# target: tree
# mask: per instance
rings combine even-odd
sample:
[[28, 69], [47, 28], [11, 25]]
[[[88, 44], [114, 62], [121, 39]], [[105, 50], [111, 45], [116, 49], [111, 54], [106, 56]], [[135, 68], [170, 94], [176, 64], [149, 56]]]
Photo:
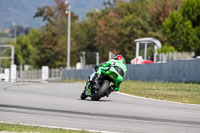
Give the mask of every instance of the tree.
[[200, 0], [184, 0], [180, 7], [177, 11], [172, 12], [169, 17], [163, 23], [163, 28], [164, 34], [165, 34], [170, 45], [174, 46], [176, 50], [181, 51], [195, 51], [196, 56], [199, 55], [200, 55], [200, 20]]
[[[178, 6], [181, 0], [141, 0], [143, 1], [137, 0], [132, 0], [129, 2], [127, 2], [120, 0], [107, 4], [105, 9], [101, 11], [97, 22], [97, 34], [95, 38], [95, 45], [102, 54], [106, 54], [109, 50], [116, 54], [121, 54], [125, 57], [128, 63], [135, 55], [135, 39], [145, 37], [153, 37], [157, 38], [162, 41], [166, 41], [166, 38], [162, 32], [162, 23], [168, 16], [170, 12], [178, 8]], [[104, 61], [106, 58], [104, 56]]]
[[[34, 17], [42, 17], [46, 24], [42, 29], [44, 32], [44, 41], [41, 46], [40, 51], [40, 60], [38, 60], [38, 64], [39, 66], [43, 65], [47, 65], [51, 67], [62, 67], [66, 66], [67, 50], [67, 21], [67, 16], [65, 13], [65, 11], [68, 5], [65, 4], [65, 0], [55, 0], [56, 5], [54, 6], [47, 6], [40, 8], [39, 8]], [[76, 53], [74, 53], [76, 48], [74, 41], [73, 43], [73, 38], [72, 36], [71, 51], [71, 55], [73, 59], [72, 61], [71, 59], [73, 66], [77, 61], [78, 57], [75, 56]], [[76, 17], [72, 11], [71, 17], [72, 21], [72, 31], [74, 28], [74, 26], [78, 18], [77, 15]]]
[[120, 30], [120, 20], [119, 16], [115, 12], [111, 11], [107, 14], [101, 17], [98, 21], [97, 34], [95, 38], [95, 44], [94, 44], [98, 49], [103, 58], [100, 60], [104, 61], [108, 59], [108, 52], [111, 51], [116, 54], [119, 53], [119, 44], [120, 38], [119, 34]]
[[[111, 51], [116, 54], [121, 54], [125, 57], [128, 63], [135, 55], [135, 39], [149, 36], [154, 37], [159, 39], [163, 42], [166, 41], [166, 37], [162, 32], [162, 24], [164, 20], [168, 17], [169, 13], [175, 9], [177, 9], [181, 0], [132, 0], [128, 2], [121, 0], [114, 0], [111, 2], [104, 2], [105, 8], [100, 10], [94, 10], [88, 13], [86, 17], [83, 21], [79, 22], [77, 17], [72, 11], [71, 36], [71, 65], [75, 65], [79, 60], [80, 55], [82, 51], [89, 52], [100, 52], [100, 63], [108, 59], [108, 51]], [[41, 27], [41, 33], [40, 44], [35, 42], [32, 46], [31, 39], [27, 36], [21, 37], [21, 42], [24, 46], [24, 41], [31, 46], [36, 49], [37, 56], [30, 57], [35, 59], [35, 62], [29, 62], [30, 64], [34, 64], [35, 66], [40, 67], [43, 65], [47, 65], [51, 67], [62, 67], [66, 66], [67, 58], [67, 15], [64, 13], [68, 5], [64, 4], [65, 0], [55, 0], [56, 5], [52, 6], [46, 6], [39, 8], [34, 17], [41, 17], [46, 22], [45, 26]], [[19, 55], [18, 62], [28, 62], [20, 59], [20, 52]], [[30, 52], [30, 49], [26, 50]], [[169, 46], [167, 44], [166, 48]]]
[[22, 35], [18, 37], [17, 42], [15, 49], [15, 62], [17, 65], [24, 64], [22, 65], [26, 64], [31, 65], [33, 67], [37, 67], [37, 60], [39, 60], [39, 52], [38, 50], [42, 41], [43, 36], [41, 31], [39, 30], [33, 29], [32, 28], [28, 34], [29, 35]]

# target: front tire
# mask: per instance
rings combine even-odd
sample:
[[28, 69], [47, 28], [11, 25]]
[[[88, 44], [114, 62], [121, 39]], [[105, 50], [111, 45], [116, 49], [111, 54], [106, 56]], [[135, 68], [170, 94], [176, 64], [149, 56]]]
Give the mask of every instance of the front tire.
[[85, 95], [85, 90], [84, 90], [81, 95], [81, 97], [80, 95], [81, 100], [85, 100], [87, 97], [86, 93]]
[[106, 93], [110, 86], [110, 82], [108, 80], [104, 80], [102, 84], [98, 90], [97, 93], [96, 93], [91, 96], [91, 100], [96, 101], [97, 101], [102, 97], [106, 95]]

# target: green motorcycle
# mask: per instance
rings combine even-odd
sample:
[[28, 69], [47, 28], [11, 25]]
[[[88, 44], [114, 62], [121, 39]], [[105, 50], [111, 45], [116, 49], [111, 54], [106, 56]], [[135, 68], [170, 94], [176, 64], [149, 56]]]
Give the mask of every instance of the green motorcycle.
[[[95, 69], [95, 72], [91, 74], [88, 78], [89, 78], [87, 82], [84, 90], [81, 95], [81, 99], [84, 100], [88, 97], [91, 97], [91, 100], [96, 101], [105, 96], [107, 96], [108, 97], [111, 92], [116, 91], [118, 90], [120, 85], [124, 78], [126, 74], [127, 68], [126, 69], [126, 64], [124, 60], [117, 60], [111, 59], [107, 64], [103, 66], [99, 66], [99, 67]], [[98, 84], [96, 84], [93, 82], [93, 78], [95, 75], [95, 74], [99, 72], [101, 73], [99, 78], [98, 79]], [[115, 88], [112, 87], [115, 86]]]

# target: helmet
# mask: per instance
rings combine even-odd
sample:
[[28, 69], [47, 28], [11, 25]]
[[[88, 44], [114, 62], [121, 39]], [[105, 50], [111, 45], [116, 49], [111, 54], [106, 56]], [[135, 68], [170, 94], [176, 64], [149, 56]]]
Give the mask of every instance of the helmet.
[[124, 58], [120, 55], [118, 55], [113, 58], [117, 60], [122, 60]]

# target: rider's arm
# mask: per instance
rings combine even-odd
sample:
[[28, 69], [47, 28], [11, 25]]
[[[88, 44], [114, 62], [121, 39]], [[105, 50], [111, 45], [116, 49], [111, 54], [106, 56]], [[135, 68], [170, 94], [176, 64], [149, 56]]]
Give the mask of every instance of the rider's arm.
[[101, 67], [105, 68], [111, 65], [112, 61], [110, 59], [109, 61], [105, 62], [107, 63], [101, 64], [95, 67], [95, 69], [96, 73], [101, 74], [101, 69], [98, 68]]
[[105, 63], [98, 65], [98, 67], [107, 67], [111, 65], [112, 63], [112, 61], [110, 60]]

